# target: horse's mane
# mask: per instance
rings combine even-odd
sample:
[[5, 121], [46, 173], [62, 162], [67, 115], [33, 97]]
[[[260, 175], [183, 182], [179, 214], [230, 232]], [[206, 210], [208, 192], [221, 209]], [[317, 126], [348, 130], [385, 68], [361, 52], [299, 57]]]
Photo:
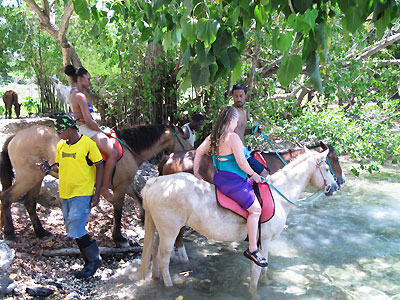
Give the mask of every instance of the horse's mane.
[[[304, 151], [304, 148], [298, 147], [300, 148], [289, 149], [277, 152], [281, 155], [287, 154], [288, 153], [300, 151]], [[307, 148], [311, 150], [317, 148], [322, 147], [319, 145], [312, 145], [310, 146], [306, 146]], [[276, 155], [276, 153], [274, 152], [268, 152], [262, 151], [263, 154], [272, 155]], [[328, 144], [327, 145], [332, 152], [332, 146]]]
[[125, 129], [120, 130], [116, 130], [116, 133], [119, 138], [123, 140], [136, 152], [140, 152], [151, 147], [157, 142], [169, 126], [165, 124], [157, 124], [155, 125], [140, 125]]
[[277, 178], [281, 178], [279, 177], [285, 176], [292, 170], [300, 164], [307, 160], [309, 157], [310, 159], [310, 155], [309, 153], [305, 153], [296, 157], [288, 164], [283, 168], [279, 170], [270, 176]]

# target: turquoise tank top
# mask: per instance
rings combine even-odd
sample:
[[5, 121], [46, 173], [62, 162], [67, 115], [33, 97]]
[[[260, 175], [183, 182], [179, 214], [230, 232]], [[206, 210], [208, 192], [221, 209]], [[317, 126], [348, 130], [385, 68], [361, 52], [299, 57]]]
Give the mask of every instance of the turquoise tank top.
[[[222, 156], [216, 156], [214, 153], [212, 157], [213, 159], [213, 163], [216, 168], [217, 168], [217, 172], [221, 170], [224, 171], [228, 171], [236, 174], [240, 176], [245, 179], [247, 178], [247, 173], [242, 170], [239, 166], [233, 154]], [[221, 158], [225, 160], [220, 160]]]

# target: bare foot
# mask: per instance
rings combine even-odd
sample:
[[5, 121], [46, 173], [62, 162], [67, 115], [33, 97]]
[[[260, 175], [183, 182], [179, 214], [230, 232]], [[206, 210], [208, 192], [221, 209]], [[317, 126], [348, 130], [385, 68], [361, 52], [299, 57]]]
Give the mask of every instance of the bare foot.
[[114, 198], [112, 191], [110, 189], [102, 188], [101, 191], [101, 196], [103, 196], [110, 204], [114, 204], [115, 201]]

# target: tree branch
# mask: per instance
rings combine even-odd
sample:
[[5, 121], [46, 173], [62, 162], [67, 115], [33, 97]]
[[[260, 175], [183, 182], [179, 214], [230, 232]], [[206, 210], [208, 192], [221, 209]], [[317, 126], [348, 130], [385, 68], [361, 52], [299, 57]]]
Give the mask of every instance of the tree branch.
[[69, 25], [69, 21], [74, 11], [74, 9], [73, 4], [71, 0], [69, 0], [64, 12], [60, 25], [60, 27], [58, 35], [58, 40], [62, 43], [67, 42], [66, 39], [66, 33], [68, 29]]

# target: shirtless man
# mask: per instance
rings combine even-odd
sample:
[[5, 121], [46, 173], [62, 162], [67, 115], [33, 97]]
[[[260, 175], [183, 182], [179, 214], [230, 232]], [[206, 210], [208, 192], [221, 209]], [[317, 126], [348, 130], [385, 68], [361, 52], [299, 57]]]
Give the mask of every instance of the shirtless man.
[[238, 83], [233, 86], [232, 91], [232, 96], [234, 100], [233, 106], [238, 110], [239, 116], [238, 124], [235, 131], [238, 135], [242, 141], [243, 145], [245, 148], [245, 155], [249, 164], [255, 172], [264, 177], [268, 177], [269, 171], [251, 155], [252, 151], [245, 145], [244, 136], [252, 133], [252, 129], [247, 127], [247, 114], [244, 108], [246, 100], [247, 94], [247, 88], [243, 83]]

